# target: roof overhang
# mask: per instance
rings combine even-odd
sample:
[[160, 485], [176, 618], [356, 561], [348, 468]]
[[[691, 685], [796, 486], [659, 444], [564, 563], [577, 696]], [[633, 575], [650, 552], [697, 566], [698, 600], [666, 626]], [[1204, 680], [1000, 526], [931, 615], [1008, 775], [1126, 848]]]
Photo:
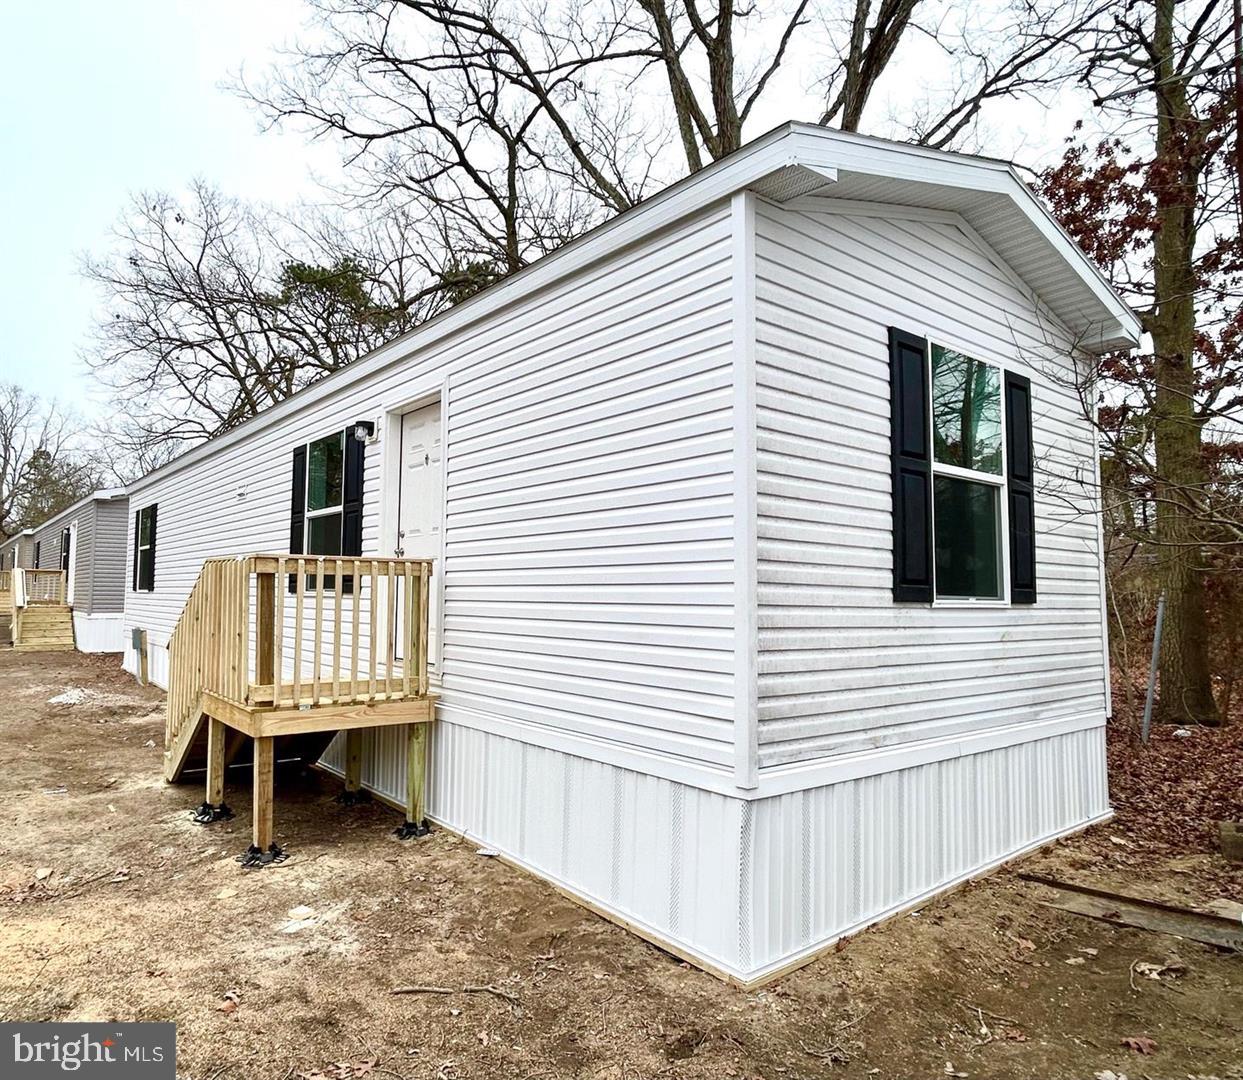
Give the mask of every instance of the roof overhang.
[[786, 162], [750, 187], [757, 193], [783, 202], [806, 195], [954, 212], [997, 254], [1069, 331], [1076, 347], [1092, 353], [1137, 347], [1141, 332], [1140, 322], [1099, 271], [1006, 161], [933, 150], [804, 124], [790, 124], [782, 141]]
[[951, 211], [961, 216], [1066, 327], [1076, 347], [1089, 352], [1134, 348], [1140, 340], [1140, 321], [1005, 161], [933, 150], [800, 123], [788, 123], [771, 131], [724, 158], [666, 188], [569, 243], [224, 434], [190, 450], [128, 486], [130, 496], [157, 477], [163, 477], [247, 436], [256, 424], [271, 422], [407, 359], [480, 318], [493, 315], [620, 250], [743, 190], [782, 204], [804, 197], [838, 198]]
[[125, 497], [127, 493], [125, 488], [111, 488], [98, 490], [84, 497], [30, 529], [24, 530], [23, 534], [18, 535], [32, 534], [54, 525], [63, 519], [71, 516], [93, 502], [109, 501]]

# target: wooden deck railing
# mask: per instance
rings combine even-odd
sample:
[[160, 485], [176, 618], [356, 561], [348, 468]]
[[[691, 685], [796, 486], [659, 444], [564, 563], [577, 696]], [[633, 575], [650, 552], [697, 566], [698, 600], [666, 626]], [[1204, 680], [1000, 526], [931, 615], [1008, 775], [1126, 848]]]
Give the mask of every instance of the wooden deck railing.
[[47, 603], [64, 604], [66, 595], [66, 573], [59, 569], [24, 569], [26, 604]]
[[197, 724], [205, 690], [241, 705], [287, 708], [397, 700], [428, 695], [428, 623], [431, 562], [422, 560], [255, 555], [206, 560], [169, 642], [169, 683], [166, 746], [171, 749], [187, 724]]

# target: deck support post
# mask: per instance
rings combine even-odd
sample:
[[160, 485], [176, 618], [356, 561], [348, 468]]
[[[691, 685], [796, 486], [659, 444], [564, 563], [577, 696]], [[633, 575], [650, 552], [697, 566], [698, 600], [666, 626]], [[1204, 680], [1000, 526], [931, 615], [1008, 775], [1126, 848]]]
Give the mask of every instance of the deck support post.
[[254, 740], [253, 788], [253, 845], [265, 852], [273, 841], [274, 752], [274, 739], [270, 737], [261, 737]]
[[406, 822], [395, 832], [403, 839], [422, 837], [431, 831], [425, 816], [425, 800], [428, 742], [430, 725], [426, 723], [410, 723], [407, 730], [407, 783]]
[[224, 801], [227, 726], [215, 717], [207, 716], [206, 793], [205, 801], [194, 816], [194, 822], [201, 824], [208, 824], [233, 817], [233, 813]]
[[225, 760], [225, 725], [213, 717], [208, 717], [207, 776], [206, 802], [214, 806], [223, 803]]
[[347, 729], [345, 735], [345, 790], [337, 797], [337, 801], [346, 806], [351, 806], [369, 801], [369, 793], [361, 790], [362, 754], [362, 739], [363, 733], [361, 729]]
[[254, 763], [253, 824], [252, 845], [239, 859], [244, 868], [257, 868], [284, 860], [287, 854], [273, 842], [273, 806], [274, 784], [274, 737], [266, 736], [254, 738]]

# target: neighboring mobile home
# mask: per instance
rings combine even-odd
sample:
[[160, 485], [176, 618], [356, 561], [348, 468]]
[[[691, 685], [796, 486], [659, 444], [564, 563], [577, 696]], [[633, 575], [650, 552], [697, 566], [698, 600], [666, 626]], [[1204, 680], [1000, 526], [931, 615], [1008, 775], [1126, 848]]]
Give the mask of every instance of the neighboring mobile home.
[[26, 529], [16, 534], [0, 544], [0, 571], [6, 571], [21, 567], [26, 567], [32, 565], [33, 552], [32, 530]]
[[27, 539], [20, 565], [26, 569], [24, 590], [30, 602], [41, 606], [35, 619], [24, 620], [30, 631], [38, 621], [46, 643], [77, 648], [85, 652], [122, 652], [122, 645], [128, 498], [122, 489], [98, 490], [23, 534]]
[[[743, 983], [770, 977], [848, 933], [1018, 853], [1108, 815], [1104, 732], [1108, 694], [1094, 431], [1080, 410], [1075, 356], [1136, 344], [1139, 323], [1006, 164], [792, 124], [774, 131], [409, 334], [135, 483], [125, 626], [144, 632], [152, 678], [168, 683], [168, 643], [209, 557], [294, 551], [329, 556], [313, 578], [272, 559], [249, 562], [276, 582], [276, 674], [224, 673], [277, 703], [293, 678], [322, 690], [319, 590], [337, 555], [434, 558], [428, 652], [436, 715], [427, 781], [429, 816], [486, 844], [671, 950]], [[406, 760], [394, 728], [373, 728], [361, 740], [363, 784], [392, 799], [406, 792]], [[292, 670], [279, 642], [304, 639], [315, 624], [315, 647]], [[259, 663], [249, 644], [265, 631], [248, 621], [237, 629], [245, 668]], [[348, 612], [337, 571], [324, 605]], [[324, 763], [349, 774], [341, 739]], [[224, 582], [237, 560], [219, 560], [210, 571]]]

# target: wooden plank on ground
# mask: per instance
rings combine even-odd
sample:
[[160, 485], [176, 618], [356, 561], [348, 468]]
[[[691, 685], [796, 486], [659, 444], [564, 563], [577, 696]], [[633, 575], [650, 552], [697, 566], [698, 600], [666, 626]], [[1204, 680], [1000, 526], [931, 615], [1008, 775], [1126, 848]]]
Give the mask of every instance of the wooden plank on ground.
[[1243, 922], [1218, 914], [1199, 911], [1058, 880], [1040, 875], [1020, 874], [1021, 879], [1045, 886], [1055, 891], [1056, 899], [1043, 902], [1053, 908], [1093, 918], [1116, 925], [1142, 929], [1184, 938], [1236, 951], [1243, 951]]

